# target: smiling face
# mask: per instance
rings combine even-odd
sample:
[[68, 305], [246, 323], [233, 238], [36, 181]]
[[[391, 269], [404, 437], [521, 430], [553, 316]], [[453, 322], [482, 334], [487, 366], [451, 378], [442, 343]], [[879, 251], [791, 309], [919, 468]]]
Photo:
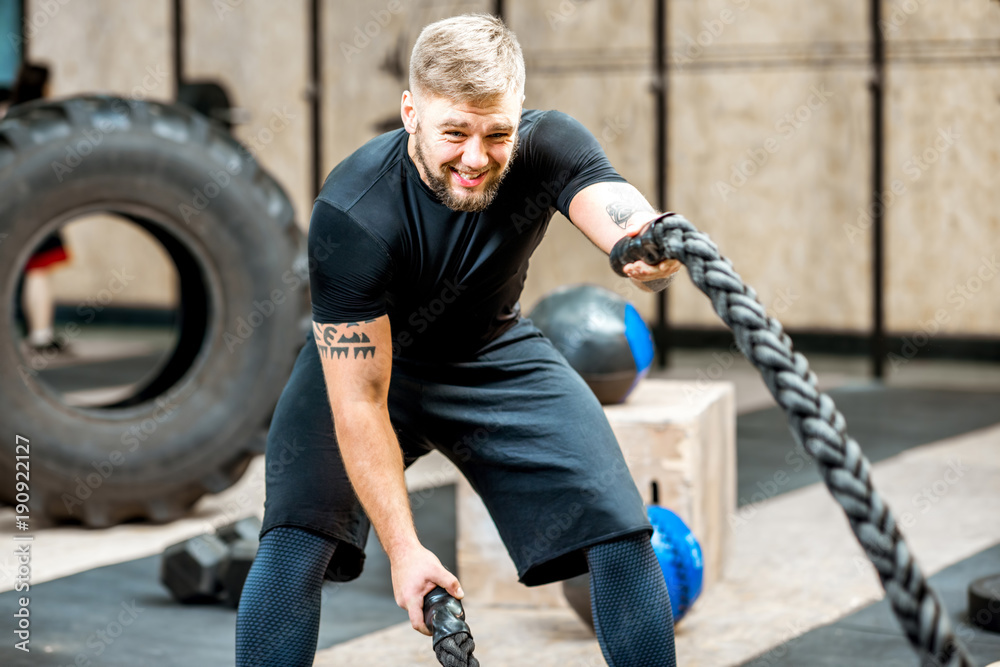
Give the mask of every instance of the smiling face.
[[523, 95], [511, 93], [493, 102], [483, 105], [451, 101], [439, 96], [425, 94], [421, 99], [418, 113], [413, 94], [406, 90], [403, 97], [402, 110], [404, 125], [409, 133], [408, 151], [417, 166], [422, 179], [435, 193], [443, 204], [454, 210], [473, 212], [485, 210], [493, 200], [514, 158], [517, 144], [517, 128], [520, 118]]

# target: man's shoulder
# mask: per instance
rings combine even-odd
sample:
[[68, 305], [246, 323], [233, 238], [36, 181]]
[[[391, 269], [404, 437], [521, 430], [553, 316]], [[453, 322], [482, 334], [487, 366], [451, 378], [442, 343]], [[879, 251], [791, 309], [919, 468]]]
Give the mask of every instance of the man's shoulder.
[[519, 132], [530, 132], [539, 127], [545, 127], [569, 124], [578, 125], [580, 122], [568, 114], [562, 111], [554, 109], [524, 109], [522, 112]]
[[547, 117], [551, 112], [550, 110], [528, 109], [523, 109], [519, 125], [518, 132], [522, 140], [529, 140], [541, 121]]
[[327, 177], [317, 198], [345, 211], [349, 210], [374, 187], [383, 182], [399, 165], [401, 157], [401, 144], [405, 142], [406, 132], [400, 129], [379, 135], [370, 140], [338, 164]]
[[522, 159], [533, 161], [542, 159], [553, 154], [560, 154], [568, 150], [574, 150], [593, 141], [593, 134], [579, 121], [572, 116], [562, 111], [554, 109], [545, 110], [529, 109], [523, 111], [519, 130]]

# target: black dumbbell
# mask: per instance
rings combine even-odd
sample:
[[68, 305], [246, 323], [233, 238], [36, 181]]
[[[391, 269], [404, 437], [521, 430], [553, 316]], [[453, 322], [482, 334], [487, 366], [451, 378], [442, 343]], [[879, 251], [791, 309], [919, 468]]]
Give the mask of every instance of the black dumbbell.
[[251, 516], [229, 524], [228, 524], [217, 529], [216, 534], [227, 543], [233, 543], [239, 540], [245, 540], [258, 541], [260, 532], [262, 525], [261, 520], [255, 516]]
[[218, 529], [217, 534], [229, 547], [228, 556], [220, 567], [219, 575], [222, 588], [222, 602], [233, 608], [238, 607], [242, 589], [255, 557], [259, 544], [259, 534], [262, 522], [254, 515]]
[[171, 593], [177, 601], [187, 604], [200, 604], [217, 602], [220, 591], [219, 571], [229, 552], [229, 548], [220, 538], [213, 534], [204, 534], [167, 547], [162, 556], [160, 574], [160, 581]]
[[160, 578], [161, 582], [180, 603], [198, 603], [221, 602], [233, 608], [238, 606], [242, 589], [256, 554], [261, 523], [257, 517], [249, 517], [219, 529], [215, 534], [205, 534], [168, 547], [163, 554]]
[[995, 633], [1000, 633], [1000, 573], [973, 580], [968, 586], [968, 616], [971, 622], [983, 629]]

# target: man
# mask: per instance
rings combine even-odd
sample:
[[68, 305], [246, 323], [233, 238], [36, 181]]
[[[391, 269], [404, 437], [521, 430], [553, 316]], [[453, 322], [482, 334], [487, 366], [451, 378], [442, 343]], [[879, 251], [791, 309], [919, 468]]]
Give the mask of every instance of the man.
[[[66, 248], [60, 230], [55, 230], [41, 242], [29, 259], [20, 278], [17, 293], [21, 294], [19, 315], [23, 317], [27, 334], [21, 348], [28, 357], [44, 356], [50, 358], [55, 354], [69, 352], [67, 341], [56, 339], [53, 326], [55, 306], [49, 274], [61, 263], [69, 261], [71, 257]], [[24, 63], [20, 68], [9, 97], [5, 103], [0, 103], [0, 120], [4, 117], [12, 106], [48, 97], [49, 67], [40, 64]]]
[[[518, 310], [528, 260], [556, 209], [562, 212], [604, 252], [656, 214], [640, 193], [613, 170], [593, 136], [565, 113], [522, 110], [525, 64], [517, 40], [496, 17], [468, 14], [435, 23], [421, 31], [410, 60], [410, 87], [400, 105], [405, 128], [373, 139], [332, 171], [315, 203], [309, 234], [314, 325], [274, 414], [268, 439], [265, 514], [258, 554], [242, 594], [236, 633], [237, 665], [312, 665], [316, 646], [322, 581], [350, 581], [361, 573], [370, 521], [390, 559], [395, 599], [416, 630], [429, 635], [421, 614], [423, 597], [437, 585], [462, 599], [460, 583], [416, 537], [404, 481], [404, 468], [434, 447], [454, 462], [485, 501], [525, 585], [540, 585], [591, 571], [594, 622], [606, 661], [614, 665], [673, 665], [673, 629], [666, 587], [649, 540], [651, 532], [643, 504], [599, 403], [548, 340]], [[662, 281], [680, 268], [674, 261], [654, 267], [637, 262], [625, 268], [635, 282]], [[468, 435], [491, 424], [488, 441], [470, 447]]]

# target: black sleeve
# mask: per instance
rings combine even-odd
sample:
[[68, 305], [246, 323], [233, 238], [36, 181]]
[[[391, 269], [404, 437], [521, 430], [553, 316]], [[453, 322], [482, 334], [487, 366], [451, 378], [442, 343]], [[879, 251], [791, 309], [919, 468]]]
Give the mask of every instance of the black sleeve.
[[556, 202], [557, 209], [568, 218], [570, 203], [577, 193], [586, 187], [601, 182], [628, 183], [612, 166], [599, 142], [589, 130], [578, 121], [565, 113], [553, 110], [545, 112], [533, 129], [528, 156], [543, 182], [561, 184], [561, 192]]
[[384, 246], [347, 213], [322, 200], [316, 200], [308, 232], [308, 251], [313, 321], [320, 323], [341, 323], [373, 319], [387, 313], [385, 298], [386, 290], [392, 275], [392, 261]]

